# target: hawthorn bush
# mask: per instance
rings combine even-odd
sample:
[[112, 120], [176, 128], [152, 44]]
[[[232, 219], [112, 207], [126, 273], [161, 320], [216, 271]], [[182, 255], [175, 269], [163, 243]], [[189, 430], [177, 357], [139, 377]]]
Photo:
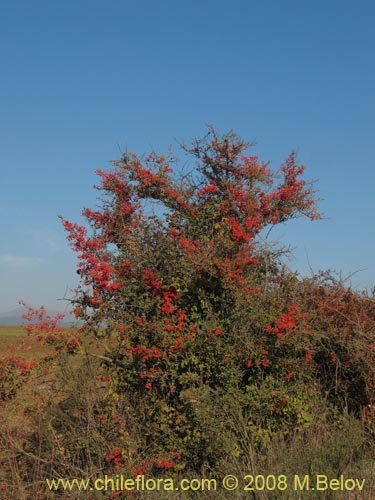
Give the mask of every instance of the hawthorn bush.
[[[350, 377], [355, 369], [345, 358], [347, 374], [340, 373], [333, 392], [331, 386], [338, 355], [331, 339], [318, 350], [312, 346], [309, 331], [310, 317], [294, 277], [284, 271], [277, 255], [261, 246], [259, 236], [270, 227], [300, 216], [319, 219], [311, 185], [301, 178], [304, 171], [293, 151], [277, 172], [273, 172], [255, 156], [246, 155], [249, 146], [233, 133], [221, 136], [211, 127], [206, 136], [181, 149], [197, 163], [191, 176], [178, 175], [175, 157], [152, 153], [142, 159], [128, 152], [107, 171], [98, 171], [100, 178], [101, 206], [98, 210], [85, 209], [83, 213], [91, 229], [63, 220], [71, 245], [78, 254], [81, 283], [74, 301], [76, 316], [84, 321], [86, 333], [102, 340], [106, 350], [104, 361], [113, 380], [115, 394], [127, 394], [129, 405], [124, 419], [136, 421], [139, 429], [139, 446], [149, 454], [142, 463], [145, 472], [163, 458], [178, 468], [188, 467], [197, 470], [214, 467], [220, 456], [233, 452], [243, 454], [246, 446], [236, 434], [237, 421], [245, 415], [255, 446], [260, 449], [276, 437], [287, 436], [290, 429], [305, 430], [321, 417], [313, 409], [319, 406], [326, 390], [337, 408], [349, 403]], [[369, 387], [362, 379], [361, 398], [355, 402], [357, 412], [370, 402]], [[224, 436], [232, 448], [223, 450]]]
[[24, 468], [24, 482], [32, 482], [37, 467], [38, 478], [51, 475], [51, 469], [66, 477], [122, 473], [128, 475], [199, 474], [208, 475], [256, 473], [341, 473], [351, 464], [371, 456], [375, 434], [375, 299], [352, 290], [327, 272], [303, 280], [282, 265], [282, 251], [263, 242], [271, 227], [300, 216], [319, 220], [312, 185], [302, 178], [304, 170], [292, 152], [276, 173], [248, 151], [251, 146], [231, 132], [222, 136], [211, 127], [206, 136], [181, 149], [194, 163], [193, 172], [185, 176], [175, 157], [152, 153], [142, 158], [128, 152], [107, 171], [99, 170], [100, 207], [82, 211], [87, 223], [83, 226], [62, 219], [71, 245], [78, 255], [78, 269], [81, 281], [71, 302], [82, 327], [66, 331], [40, 312], [29, 310], [29, 320], [39, 314], [42, 324], [29, 326], [29, 334], [55, 350], [44, 359], [44, 364], [57, 363], [54, 401], [49, 394], [38, 413], [37, 429], [27, 440], [31, 451], [39, 446], [40, 458], [33, 470], [28, 453]]

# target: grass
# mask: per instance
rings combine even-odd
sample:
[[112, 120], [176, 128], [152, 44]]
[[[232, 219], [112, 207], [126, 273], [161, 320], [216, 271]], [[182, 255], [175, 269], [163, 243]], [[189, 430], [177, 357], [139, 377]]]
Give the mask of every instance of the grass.
[[5, 335], [5, 337], [9, 337], [25, 335], [26, 331], [24, 326], [20, 325], [13, 326], [9, 325], [0, 325], [0, 336], [2, 339]]
[[7, 346], [14, 348], [19, 347], [22, 349], [22, 342], [26, 336], [26, 331], [23, 325], [16, 326], [0, 325], [0, 355], [4, 353], [7, 349]]
[[21, 325], [0, 325], [0, 357], [5, 354], [10, 350], [16, 352], [21, 357], [23, 357], [28, 360], [36, 358], [44, 352], [45, 348], [35, 339], [27, 336], [25, 327]]
[[[52, 500], [56, 494], [41, 489], [47, 477], [52, 478], [50, 462], [58, 473], [67, 478], [93, 476], [101, 471], [95, 457], [103, 451], [112, 449], [120, 438], [116, 431], [118, 424], [113, 420], [113, 429], [97, 424], [97, 410], [110, 416], [119, 407], [128, 405], [125, 393], [121, 405], [117, 398], [113, 407], [108, 406], [108, 392], [104, 382], [98, 382], [96, 376], [102, 373], [95, 358], [78, 355], [55, 362], [48, 373], [35, 372], [13, 399], [2, 406], [3, 413], [0, 429], [0, 475], [4, 476], [3, 491], [0, 484], [0, 499], [13, 497], [22, 500]], [[260, 491], [251, 495], [240, 488], [234, 492], [217, 491], [214, 497], [211, 492], [180, 493], [178, 499], [183, 500], [244, 500], [251, 497], [260, 500], [335, 500], [370, 500], [375, 498], [375, 474], [374, 461], [359, 452], [365, 440], [360, 423], [348, 417], [341, 422], [340, 428], [322, 423], [303, 434], [290, 432], [288, 440], [275, 443], [252, 458], [254, 464], [249, 462], [246, 455], [237, 455], [237, 450], [226, 457], [220, 469], [222, 476], [229, 474], [242, 478], [251, 473], [254, 465], [254, 474], [269, 475], [287, 474], [289, 486], [295, 474], [303, 475], [325, 474], [333, 478], [342, 473], [346, 477], [366, 480], [365, 490], [360, 493], [347, 491], [307, 492], [293, 491], [291, 486], [285, 491], [264, 492]], [[10, 345], [24, 358], [43, 356], [44, 348], [36, 341], [27, 336], [23, 326], [0, 326], [0, 357], [6, 350], [6, 344]], [[139, 493], [136, 498], [154, 500], [170, 500], [170, 493], [155, 492]], [[99, 498], [100, 493], [96, 496], [83, 496], [81, 491], [63, 493], [61, 498], [73, 500]], [[136, 438], [130, 421], [127, 436], [130, 449]], [[242, 438], [252, 446], [251, 435], [245, 433]], [[88, 458], [87, 464], [78, 460], [86, 453]], [[238, 425], [238, 433], [243, 433], [243, 427]], [[90, 344], [90, 351], [95, 351], [95, 345]]]

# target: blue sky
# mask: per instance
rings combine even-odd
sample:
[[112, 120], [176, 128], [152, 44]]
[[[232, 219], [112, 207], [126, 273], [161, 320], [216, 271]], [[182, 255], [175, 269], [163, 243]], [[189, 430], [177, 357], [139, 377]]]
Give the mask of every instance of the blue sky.
[[292, 148], [297, 150], [299, 160], [307, 166], [306, 178], [316, 179], [321, 211], [327, 216], [323, 222], [295, 221], [275, 231], [273, 236], [294, 248], [289, 265], [303, 274], [331, 268], [345, 275], [360, 270], [352, 279], [353, 286], [370, 289], [375, 283], [374, 164], [375, 75], [374, 60], [375, 38], [375, 5], [371, 0], [357, 2], [342, 0], [315, 1], [191, 0], [187, 1], [121, 0], [11, 1], [0, 4], [1, 109], [0, 128], [1, 195], [0, 200], [0, 312], [16, 308], [18, 299], [60, 310], [67, 304], [62, 300], [77, 283], [75, 268], [76, 260], [66, 241], [57, 215], [79, 222], [82, 208], [96, 206], [95, 169], [108, 167], [108, 160], [117, 159], [126, 147], [140, 154], [153, 148], [162, 153], [171, 143], [178, 154], [178, 142], [202, 135], [208, 122], [224, 132], [232, 129], [245, 139], [257, 141], [254, 152], [276, 169]]

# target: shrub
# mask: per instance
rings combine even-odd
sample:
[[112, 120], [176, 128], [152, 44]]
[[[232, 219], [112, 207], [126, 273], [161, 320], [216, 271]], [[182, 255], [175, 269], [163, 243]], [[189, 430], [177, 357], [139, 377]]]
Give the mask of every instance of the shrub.
[[[311, 187], [301, 177], [305, 167], [297, 164], [295, 153], [290, 155], [276, 174], [255, 156], [244, 155], [248, 145], [232, 133], [220, 137], [215, 130], [209, 129], [207, 136], [182, 149], [197, 161], [196, 173], [188, 178], [175, 174], [171, 167], [173, 158], [152, 153], [143, 160], [128, 152], [109, 172], [97, 171], [101, 178], [102, 206], [97, 210], [85, 209], [83, 213], [93, 230], [62, 220], [70, 241], [79, 258], [78, 272], [81, 276], [81, 286], [74, 300], [76, 315], [85, 322], [87, 333], [98, 338], [110, 338], [114, 344], [106, 355], [109, 372], [114, 373], [116, 393], [126, 393], [137, 402], [136, 412], [144, 423], [143, 444], [152, 454], [179, 453], [181, 465], [187, 464], [197, 469], [214, 466], [220, 444], [220, 429], [225, 430], [225, 407], [236, 401], [244, 410], [254, 409], [253, 422], [261, 435], [264, 426], [272, 433], [284, 433], [291, 424], [303, 425], [303, 412], [309, 413], [304, 384], [310, 384], [311, 374], [295, 357], [298, 350], [293, 339], [304, 317], [295, 301], [290, 297], [279, 296], [277, 264], [272, 253], [261, 252], [257, 244], [257, 236], [267, 228], [301, 215], [318, 219]], [[150, 214], [151, 202], [157, 202], [154, 214]], [[267, 266], [275, 267], [275, 274], [271, 276]]]
[[[53, 391], [61, 396], [44, 408], [35, 435], [26, 437], [31, 450], [39, 446], [40, 457], [68, 476], [86, 473], [87, 477], [121, 473], [127, 476], [142, 474], [202, 475], [216, 477], [229, 472], [238, 473], [307, 473], [326, 466], [334, 475], [372, 455], [375, 432], [375, 374], [374, 343], [375, 308], [373, 298], [355, 292], [327, 272], [303, 280], [282, 265], [282, 250], [264, 244], [264, 235], [274, 226], [300, 216], [318, 219], [312, 186], [302, 179], [303, 169], [293, 152], [276, 173], [246, 151], [251, 146], [232, 133], [221, 136], [211, 127], [206, 136], [181, 149], [197, 163], [194, 172], [187, 176], [175, 166], [176, 158], [152, 153], [142, 159], [128, 152], [107, 171], [100, 171], [100, 205], [96, 210], [84, 209], [85, 227], [62, 219], [70, 243], [78, 255], [78, 272], [82, 280], [71, 303], [82, 328], [61, 331], [53, 321], [29, 327], [29, 333], [55, 349], [50, 357], [57, 380]], [[34, 474], [30, 457], [23, 461], [24, 481], [31, 481]]]

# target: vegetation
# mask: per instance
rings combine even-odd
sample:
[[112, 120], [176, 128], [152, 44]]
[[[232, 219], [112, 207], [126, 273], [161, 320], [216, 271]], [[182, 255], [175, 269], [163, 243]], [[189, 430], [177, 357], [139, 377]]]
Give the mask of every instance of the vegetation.
[[[7, 416], [24, 396], [23, 429], [13, 427], [6, 417], [3, 423], [3, 442], [8, 460], [3, 457], [6, 491], [21, 498], [89, 498], [85, 492], [51, 492], [46, 488], [45, 477], [92, 478], [122, 474], [126, 476], [220, 478], [224, 476], [322, 474], [335, 478], [345, 473], [368, 481], [365, 496], [372, 497], [375, 418], [375, 300], [353, 290], [327, 272], [303, 280], [283, 266], [281, 250], [264, 242], [271, 227], [301, 216], [318, 219], [312, 187], [302, 177], [304, 170], [293, 152], [276, 173], [246, 151], [250, 146], [232, 133], [221, 136], [211, 127], [206, 136], [181, 149], [196, 161], [194, 172], [186, 176], [174, 166], [176, 158], [152, 153], [142, 159], [128, 152], [107, 171], [99, 171], [101, 204], [97, 210], [85, 209], [87, 228], [62, 219], [72, 247], [77, 253], [81, 283], [72, 302], [76, 316], [84, 325], [76, 329], [60, 329], [56, 318], [47, 318], [44, 310], [29, 310], [29, 319], [40, 319], [27, 327], [29, 336], [37, 340], [47, 352], [36, 362], [3, 356], [2, 400]], [[145, 492], [91, 492], [91, 498], [144, 498]], [[258, 490], [253, 498], [299, 498], [300, 492]], [[29, 376], [39, 377], [41, 389], [28, 398], [29, 385], [24, 383]], [[216, 498], [249, 498], [249, 491], [222, 492]], [[169, 498], [171, 493], [149, 493], [149, 498]], [[195, 498], [197, 493], [181, 492], [179, 498]], [[323, 498], [310, 490], [304, 498]], [[335, 498], [336, 492], [326, 490], [324, 498]], [[198, 493], [203, 498], [212, 498], [212, 494]]]

